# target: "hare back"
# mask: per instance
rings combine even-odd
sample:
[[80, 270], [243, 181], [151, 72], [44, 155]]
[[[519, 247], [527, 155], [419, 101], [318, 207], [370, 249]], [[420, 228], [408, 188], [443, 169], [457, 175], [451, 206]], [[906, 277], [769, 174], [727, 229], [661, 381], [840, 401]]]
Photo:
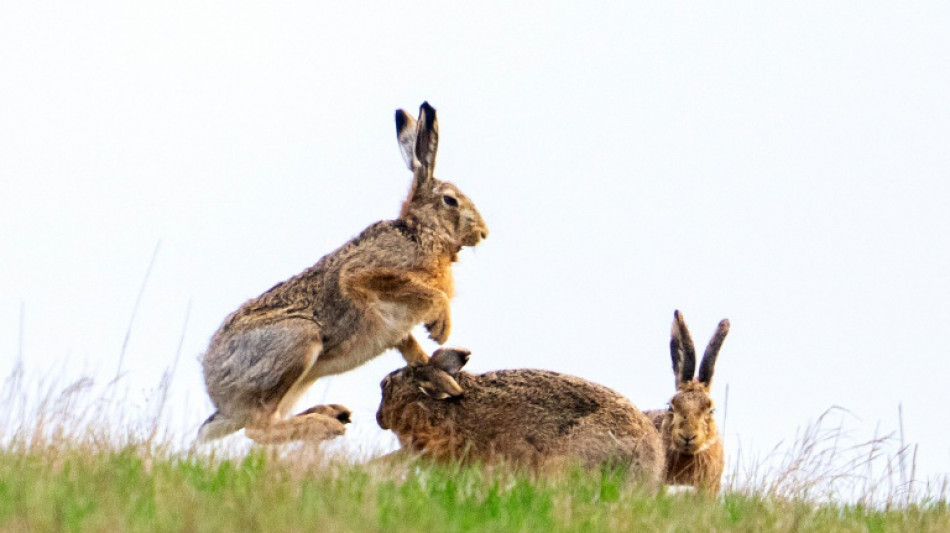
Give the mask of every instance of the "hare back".
[[281, 416], [287, 412], [310, 384], [304, 381], [322, 349], [320, 329], [310, 320], [296, 319], [215, 336], [203, 359], [204, 379], [210, 398], [223, 417], [246, 424], [252, 416]]
[[[662, 460], [658, 434], [650, 422], [627, 399], [610, 389], [576, 377], [543, 370], [524, 369], [495, 371], [477, 375], [460, 372], [457, 379], [465, 394], [456, 400], [442, 401], [426, 398], [409, 404], [392, 428], [404, 444], [410, 444], [417, 449], [424, 448], [438, 456], [466, 456], [483, 460], [502, 459], [535, 466], [560, 458], [568, 457], [590, 463], [597, 463], [609, 460], [636, 463], [638, 470], [652, 481], [657, 477]], [[457, 447], [453, 450], [432, 449], [440, 445]], [[426, 443], [414, 442], [421, 436]]]
[[352, 298], [341, 284], [341, 275], [382, 270], [398, 272], [424, 272], [432, 283], [447, 284], [446, 289], [451, 290], [450, 262], [446, 261], [438, 245], [426, 238], [426, 233], [402, 220], [376, 222], [339, 248], [323, 257], [314, 265], [298, 275], [278, 284], [259, 296], [248, 301], [226, 319], [218, 334], [239, 330], [248, 330], [290, 319], [302, 318], [315, 321], [320, 327], [324, 347], [329, 351], [367, 330], [367, 317], [373, 326], [378, 326], [380, 316], [384, 315], [405, 336], [414, 324], [407, 325], [405, 320], [398, 320], [385, 310], [367, 309], [375, 302]]
[[[463, 403], [471, 405], [473, 409], [493, 409], [506, 411], [509, 416], [514, 413], [539, 414], [547, 422], [559, 421], [572, 426], [581, 421], [589, 418], [599, 421], [627, 418], [633, 413], [640, 413], [626, 398], [609, 388], [577, 377], [546, 370], [527, 369], [493, 371], [482, 374], [459, 373], [459, 383], [466, 392]], [[568, 428], [563, 426], [560, 433], [565, 433]], [[518, 403], [510, 404], [517, 399]]]
[[667, 414], [668, 411], [664, 409], [654, 409], [650, 410], [643, 411], [644, 415], [651, 421], [659, 432], [662, 428], [662, 423]]
[[466, 392], [460, 403], [472, 406], [472, 411], [480, 414], [480, 418], [504, 421], [514, 435], [519, 434], [542, 454], [565, 455], [583, 458], [591, 462], [597, 462], [619, 454], [627, 456], [636, 451], [642, 438], [652, 438], [656, 436], [651, 424], [629, 400], [609, 388], [577, 377], [544, 370], [523, 369], [495, 371], [479, 375], [462, 375], [459, 384]]

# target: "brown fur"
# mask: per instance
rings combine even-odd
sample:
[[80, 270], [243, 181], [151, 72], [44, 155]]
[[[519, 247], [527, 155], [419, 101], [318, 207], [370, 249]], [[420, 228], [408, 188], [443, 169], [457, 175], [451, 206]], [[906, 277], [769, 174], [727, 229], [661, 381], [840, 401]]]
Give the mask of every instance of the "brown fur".
[[[662, 449], [658, 432], [649, 419], [624, 397], [608, 388], [579, 378], [548, 371], [528, 369], [495, 371], [477, 375], [459, 371], [469, 355], [465, 350], [439, 349], [426, 365], [405, 367], [388, 375], [381, 384], [382, 398], [376, 418], [381, 428], [393, 430], [404, 448], [441, 461], [502, 462], [537, 470], [574, 462], [591, 466], [606, 463], [629, 466], [631, 474], [650, 486], [659, 484], [663, 469]], [[459, 394], [445, 389], [445, 384], [457, 383]]]
[[676, 377], [677, 393], [670, 399], [668, 410], [652, 410], [646, 412], [662, 436], [666, 459], [665, 483], [672, 485], [691, 485], [711, 493], [718, 492], [724, 467], [724, 452], [721, 438], [717, 429], [714, 416], [714, 403], [710, 395], [711, 381], [718, 352], [729, 329], [729, 320], [721, 321], [704, 354], [699, 373], [701, 379], [693, 379], [692, 373], [695, 368], [695, 353], [691, 337], [681, 314], [675, 311], [670, 345], [674, 373]]
[[251, 299], [227, 317], [213, 337], [202, 361], [207, 391], [217, 410], [198, 431], [200, 440], [216, 438], [246, 427], [247, 436], [258, 442], [273, 443], [299, 439], [321, 440], [342, 434], [350, 412], [341, 406], [316, 406], [292, 418], [285, 418], [299, 398], [319, 377], [348, 371], [391, 348], [397, 348], [408, 363], [424, 363], [428, 358], [411, 333], [412, 327], [423, 322], [436, 343], [445, 343], [451, 331], [450, 305], [453, 289], [451, 266], [462, 246], [474, 246], [487, 236], [487, 227], [472, 202], [453, 184], [437, 180], [433, 174], [438, 138], [435, 110], [424, 102], [418, 123], [401, 110], [396, 113], [397, 137], [409, 168], [413, 171], [413, 184], [397, 219], [374, 224], [300, 274]]

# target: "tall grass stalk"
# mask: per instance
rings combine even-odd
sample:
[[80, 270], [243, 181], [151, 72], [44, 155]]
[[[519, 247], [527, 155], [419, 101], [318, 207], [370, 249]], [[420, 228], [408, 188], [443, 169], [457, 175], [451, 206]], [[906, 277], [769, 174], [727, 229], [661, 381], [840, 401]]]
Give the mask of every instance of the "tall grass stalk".
[[870, 439], [858, 439], [845, 423], [854, 415], [840, 407], [832, 407], [820, 415], [816, 420], [797, 430], [793, 439], [787, 443], [780, 443], [764, 456], [756, 457], [742, 447], [741, 439], [738, 449], [731, 455], [731, 469], [726, 478], [726, 491], [797, 501], [850, 503], [866, 507], [890, 509], [909, 506], [924, 501], [946, 501], [949, 495], [946, 477], [930, 480], [917, 479], [916, 466], [917, 445], [906, 444], [902, 432], [881, 434], [879, 424]]
[[[540, 477], [504, 469], [456, 465], [437, 466], [417, 461], [377, 460], [366, 462], [304, 444], [267, 448], [174, 445], [166, 407], [176, 367], [167, 371], [147, 402], [102, 403], [116, 392], [112, 383], [97, 387], [90, 378], [68, 379], [33, 378], [20, 365], [6, 378], [1, 396], [17, 409], [0, 415], [0, 531], [313, 531], [401, 533], [411, 531], [516, 531], [554, 533], [572, 531], [950, 531], [950, 514], [946, 479], [934, 485], [916, 481], [914, 448], [892, 434], [856, 442], [845, 425], [851, 414], [834, 407], [797, 432], [791, 444], [775, 446], [770, 457], [756, 459], [748, 450], [736, 449], [725, 490], [715, 499], [698, 494], [651, 493], [626, 482], [622, 472], [593, 469], [568, 470], [559, 475]], [[129, 412], [128, 405], [146, 405], [140, 412]], [[187, 315], [181, 333], [187, 332]]]
[[143, 296], [149, 280], [161, 246], [160, 239], [156, 244], [152, 254], [142, 282], [139, 288], [132, 310], [128, 326], [121, 347], [116, 372], [115, 380], [117, 380], [122, 376], [124, 362], [133, 327], [138, 313]]
[[0, 531], [267, 531], [402, 532], [436, 530], [441, 532], [510, 531], [554, 533], [572, 531], [950, 531], [948, 479], [924, 480], [917, 479], [917, 447], [905, 439], [902, 405], [898, 407], [899, 431], [883, 434], [878, 428], [869, 440], [860, 438], [847, 424], [854, 416], [842, 407], [832, 407], [762, 457], [740, 444], [730, 455], [724, 490], [715, 499], [699, 494], [652, 493], [626, 482], [622, 472], [593, 469], [568, 470], [556, 476], [540, 477], [499, 468], [456, 465], [436, 466], [419, 461], [375, 460], [304, 444], [268, 448], [229, 444], [198, 447], [177, 426], [167, 409], [191, 314], [188, 304], [173, 365], [144, 399], [130, 396], [121, 376], [101, 385], [84, 376], [78, 378], [30, 373], [20, 357], [0, 391], [6, 410], [0, 410]]

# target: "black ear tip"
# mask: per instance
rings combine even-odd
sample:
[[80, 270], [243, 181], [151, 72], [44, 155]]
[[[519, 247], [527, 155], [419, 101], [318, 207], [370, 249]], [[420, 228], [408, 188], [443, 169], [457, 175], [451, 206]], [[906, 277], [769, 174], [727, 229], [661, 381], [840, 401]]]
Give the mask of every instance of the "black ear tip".
[[420, 116], [424, 116], [426, 125], [430, 129], [436, 118], [436, 110], [425, 100], [420, 106]]
[[674, 318], [672, 326], [672, 332], [674, 337], [681, 337], [684, 333], [685, 328], [686, 330], [685, 322], [682, 315], [679, 310], [674, 310]]
[[728, 333], [731, 325], [730, 321], [728, 319], [724, 319], [720, 321], [718, 328], [721, 332], [723, 334], [724, 334]]
[[408, 121], [408, 116], [406, 112], [402, 109], [397, 109], [395, 113], [395, 117], [396, 127], [397, 133], [402, 131], [405, 127]]

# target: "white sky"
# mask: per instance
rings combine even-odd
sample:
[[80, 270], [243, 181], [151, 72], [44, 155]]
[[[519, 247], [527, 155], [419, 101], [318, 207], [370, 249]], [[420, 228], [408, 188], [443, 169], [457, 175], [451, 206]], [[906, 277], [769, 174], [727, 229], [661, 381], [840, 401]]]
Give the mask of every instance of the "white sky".
[[[713, 386], [721, 404], [728, 383], [727, 445], [765, 451], [834, 404], [849, 408], [858, 431], [895, 430], [901, 403], [907, 439], [920, 443], [919, 462], [923, 474], [950, 473], [950, 426], [946, 422], [950, 308], [950, 5], [944, 2], [622, 3], [552, 7], [550, 3], [453, 5], [381, 2], [363, 7], [323, 2], [0, 2], [0, 371], [8, 371], [21, 349], [28, 368], [111, 378], [152, 252], [161, 243], [130, 337], [125, 365], [132, 388], [144, 397], [173, 362], [187, 314], [187, 327], [172, 402], [189, 433], [211, 412], [196, 360], [223, 317], [243, 302], [308, 266], [374, 221], [395, 216], [411, 180], [397, 151], [392, 111], [428, 100], [439, 110], [441, 133], [437, 176], [457, 183], [479, 206], [493, 233], [457, 265], [452, 344], [472, 349], [471, 371], [535, 366], [575, 374], [613, 387], [643, 407], [662, 407], [673, 390], [667, 343], [673, 308], [682, 309], [699, 345], [705, 343], [720, 318], [732, 319]], [[344, 403], [357, 419], [342, 446], [391, 446], [374, 422], [379, 379], [402, 362], [393, 351], [346, 375], [319, 382], [304, 401]]]

